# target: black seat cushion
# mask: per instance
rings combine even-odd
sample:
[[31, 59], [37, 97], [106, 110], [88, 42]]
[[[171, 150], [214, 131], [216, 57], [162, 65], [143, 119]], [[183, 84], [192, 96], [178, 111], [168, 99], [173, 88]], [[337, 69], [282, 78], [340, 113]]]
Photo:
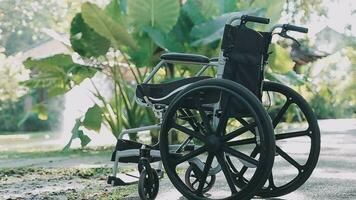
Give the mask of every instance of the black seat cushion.
[[201, 76], [197, 77], [193, 77], [161, 84], [141, 84], [137, 86], [136, 92], [136, 96], [142, 103], [146, 103], [143, 97], [146, 96], [149, 98], [152, 103], [157, 103], [167, 105], [169, 105], [170, 101], [174, 98], [176, 94], [190, 84], [198, 81], [210, 78], [212, 78], [208, 76]]
[[171, 61], [189, 62], [194, 63], [200, 63], [205, 64], [209, 63], [209, 58], [205, 56], [196, 54], [177, 53], [166, 53], [160, 56], [162, 57], [160, 57], [162, 60]]

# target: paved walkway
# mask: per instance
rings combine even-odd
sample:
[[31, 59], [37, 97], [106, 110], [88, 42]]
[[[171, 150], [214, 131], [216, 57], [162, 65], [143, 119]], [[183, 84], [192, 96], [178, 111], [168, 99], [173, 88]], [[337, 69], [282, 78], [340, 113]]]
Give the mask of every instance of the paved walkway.
[[[319, 124], [321, 128], [321, 142], [322, 140], [320, 159], [317, 167], [311, 177], [302, 187], [290, 194], [273, 199], [278, 200], [335, 200], [356, 199], [356, 119], [348, 119], [346, 120], [321, 120]], [[104, 156], [88, 157], [71, 157], [39, 158], [34, 160], [28, 159], [0, 159], [0, 166], [5, 167], [14, 167], [25, 166], [50, 168], [57, 167], [100, 167], [106, 167], [112, 164], [109, 160], [109, 155]], [[160, 192], [156, 200], [186, 200], [172, 185], [166, 177], [160, 183]], [[101, 190], [109, 191], [112, 187], [106, 184], [105, 177], [101, 180], [93, 179], [97, 184], [92, 187]], [[38, 195], [42, 198], [28, 198], [31, 199], [41, 199], [45, 196], [53, 197], [53, 187], [43, 187]], [[70, 190], [74, 188], [79, 190], [86, 185], [81, 184], [84, 179], [79, 179], [78, 185], [73, 184], [73, 180], [69, 180], [67, 185]], [[288, 170], [279, 170], [278, 172], [282, 179], [288, 177]], [[140, 200], [136, 192], [124, 200]], [[24, 192], [28, 192], [34, 187], [25, 186], [20, 181], [19, 185], [23, 185]], [[66, 196], [69, 190], [62, 187], [57, 190], [64, 192], [60, 195]], [[0, 199], [2, 199], [1, 190], [2, 183], [0, 183]], [[58, 185], [57, 179], [53, 179], [53, 183]], [[303, 146], [298, 146], [298, 149], [303, 149]], [[24, 181], [21, 176], [17, 179]], [[33, 177], [28, 177], [31, 182]], [[45, 195], [45, 191], [50, 194]]]
[[[317, 167], [308, 181], [300, 188], [292, 193], [273, 199], [278, 200], [330, 200], [335, 200], [356, 199], [356, 119], [349, 119], [347, 120], [323, 120], [318, 123], [321, 128], [321, 142], [322, 142], [319, 162]], [[160, 191], [156, 200], [186, 200], [172, 185], [166, 178], [160, 182]], [[126, 199], [124, 200], [138, 200], [138, 195], [134, 194]], [[285, 173], [282, 170], [281, 173]]]

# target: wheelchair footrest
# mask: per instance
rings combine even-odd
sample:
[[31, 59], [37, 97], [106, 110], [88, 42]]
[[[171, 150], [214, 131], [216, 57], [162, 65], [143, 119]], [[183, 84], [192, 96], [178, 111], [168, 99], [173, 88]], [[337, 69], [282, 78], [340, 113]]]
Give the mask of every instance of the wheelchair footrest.
[[112, 185], [115, 186], [123, 186], [133, 184], [133, 183], [129, 182], [131, 183], [125, 182], [121, 179], [117, 177], [112, 176], [108, 176], [107, 183]]
[[[160, 161], [160, 157], [155, 156], [151, 156], [151, 151], [154, 150], [158, 150], [158, 146], [155, 146], [145, 145], [141, 143], [133, 141], [121, 139], [118, 139], [117, 142], [114, 152], [112, 154], [111, 161], [115, 161], [116, 153], [119, 152], [123, 152], [123, 155], [119, 157], [119, 162], [124, 163], [138, 163], [141, 157], [145, 156], [145, 157], [149, 158], [150, 163]], [[145, 155], [140, 154], [145, 151]], [[137, 150], [137, 153], [135, 153], [135, 150]], [[142, 147], [145, 146], [143, 150]]]

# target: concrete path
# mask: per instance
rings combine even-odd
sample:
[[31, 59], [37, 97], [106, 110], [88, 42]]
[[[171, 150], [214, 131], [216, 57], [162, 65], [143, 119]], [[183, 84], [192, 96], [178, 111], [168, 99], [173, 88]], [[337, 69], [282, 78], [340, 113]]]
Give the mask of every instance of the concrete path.
[[[276, 198], [274, 200], [341, 200], [349, 199], [356, 200], [356, 119], [347, 119], [345, 120], [322, 120], [318, 122], [321, 128], [321, 152], [318, 165], [314, 172], [307, 182], [297, 190], [287, 195]], [[52, 175], [47, 178], [40, 174], [26, 177], [16, 176], [3, 179], [0, 178], [0, 200], [4, 194], [9, 197], [25, 197], [20, 199], [37, 199], [58, 199], [58, 190], [65, 200], [69, 192], [75, 189], [79, 191], [84, 189], [88, 185], [100, 192], [105, 191], [109, 193], [114, 188], [106, 184], [106, 174], [99, 179], [89, 179], [77, 178], [71, 179], [66, 176], [60, 174], [53, 178]], [[43, 167], [51, 169], [53, 168], [110, 167], [112, 164], [109, 160], [110, 155], [83, 157], [50, 157], [31, 159], [22, 158], [20, 159], [4, 159], [0, 157], [0, 167], [8, 168], [17, 167]], [[186, 200], [172, 185], [168, 179], [164, 178], [160, 183], [160, 191], [157, 200]], [[290, 171], [283, 168], [277, 170], [280, 179], [287, 179]], [[139, 200], [138, 194], [135, 192], [124, 200]], [[297, 140], [297, 149], [304, 149], [304, 146]], [[21, 187], [25, 195], [19, 194], [15, 191]], [[219, 191], [223, 192], [223, 189], [217, 187]], [[280, 164], [277, 158], [276, 165]], [[127, 164], [123, 167], [129, 167]], [[60, 179], [63, 183], [58, 182]], [[32, 196], [28, 195], [33, 192]], [[40, 187], [40, 189], [35, 188]]]
[[[309, 179], [304, 185], [297, 190], [287, 195], [272, 199], [279, 200], [335, 200], [356, 199], [356, 119], [349, 119], [347, 120], [322, 120], [318, 123], [321, 128], [321, 150], [319, 162], [311, 177]], [[160, 191], [156, 200], [186, 200], [171, 184], [168, 179], [163, 179], [160, 183]], [[138, 195], [134, 194], [124, 200], [139, 200]], [[280, 171], [281, 178], [283, 175], [284, 171]]]

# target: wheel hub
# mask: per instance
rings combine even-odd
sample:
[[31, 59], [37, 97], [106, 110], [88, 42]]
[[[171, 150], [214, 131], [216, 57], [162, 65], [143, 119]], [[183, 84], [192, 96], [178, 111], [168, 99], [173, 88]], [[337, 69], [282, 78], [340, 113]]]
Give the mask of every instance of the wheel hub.
[[206, 144], [208, 148], [208, 150], [209, 152], [214, 153], [218, 152], [221, 148], [223, 143], [222, 142], [221, 138], [217, 136], [213, 135], [210, 136], [209, 137], [208, 135]]

